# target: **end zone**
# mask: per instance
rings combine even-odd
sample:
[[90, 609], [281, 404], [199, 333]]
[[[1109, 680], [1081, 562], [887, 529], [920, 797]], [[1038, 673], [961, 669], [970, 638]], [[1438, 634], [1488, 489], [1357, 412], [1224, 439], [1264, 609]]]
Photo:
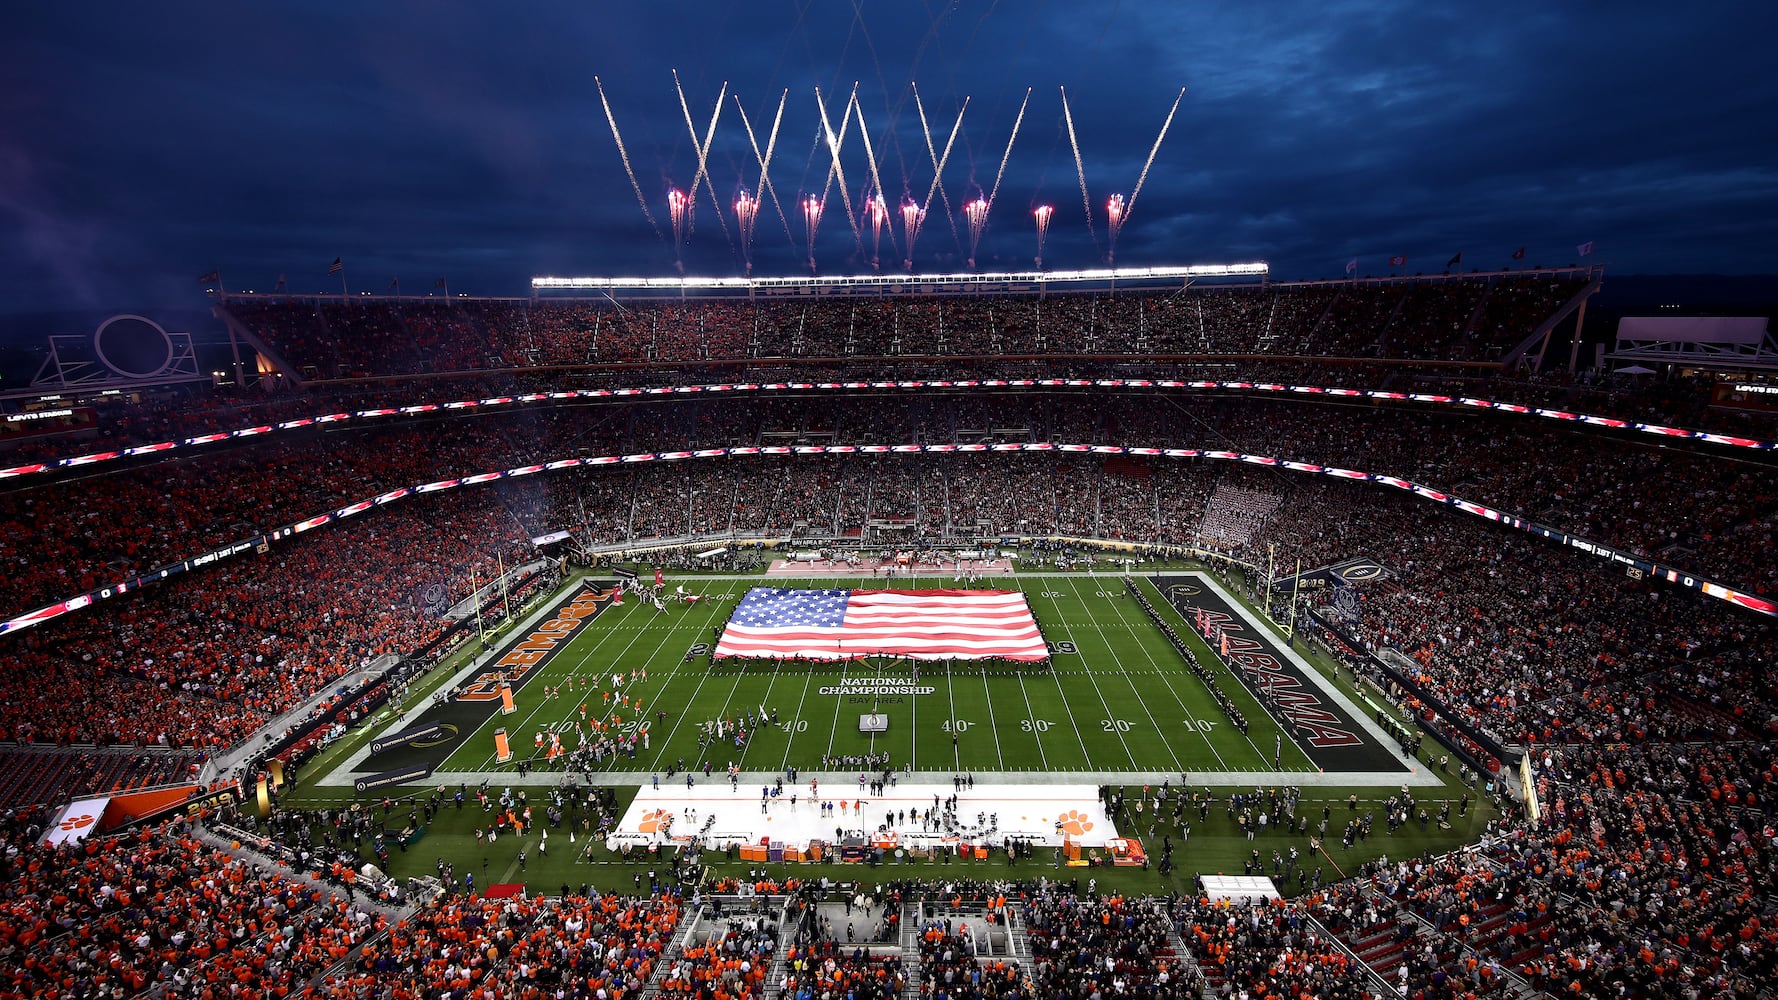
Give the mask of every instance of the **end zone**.
[[1227, 650], [1215, 649], [1253, 697], [1284, 725], [1310, 760], [1325, 772], [1379, 772], [1412, 773], [1420, 770], [1404, 761], [1385, 732], [1323, 675], [1277, 638], [1262, 622], [1204, 573], [1152, 577], [1151, 581], [1188, 628], [1203, 637], [1199, 616], [1214, 635], [1227, 639]]

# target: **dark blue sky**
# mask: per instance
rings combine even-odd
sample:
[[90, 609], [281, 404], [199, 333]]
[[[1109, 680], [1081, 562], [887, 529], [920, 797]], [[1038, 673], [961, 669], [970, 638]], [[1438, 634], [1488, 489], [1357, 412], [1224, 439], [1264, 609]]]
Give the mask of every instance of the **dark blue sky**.
[[[1528, 263], [1568, 264], [1584, 240], [1617, 272], [1778, 272], [1778, 86], [1768, 58], [1778, 16], [1774, 5], [1262, 3], [790, 0], [744, 4], [20, 4], [9, 10], [0, 60], [0, 312], [199, 304], [198, 275], [217, 267], [231, 289], [268, 289], [282, 272], [296, 291], [338, 290], [325, 266], [341, 255], [353, 290], [424, 292], [442, 275], [456, 292], [522, 295], [531, 274], [674, 273], [666, 191], [690, 185], [697, 163], [669, 71], [678, 68], [700, 137], [722, 82], [730, 86], [708, 161], [723, 206], [759, 173], [732, 96], [739, 95], [763, 143], [779, 93], [790, 93], [770, 177], [782, 199], [823, 186], [830, 157], [817, 143], [816, 85], [828, 96], [834, 127], [855, 81], [888, 198], [924, 197], [933, 173], [907, 84], [917, 82], [940, 145], [964, 95], [972, 98], [943, 181], [955, 214], [966, 196], [990, 187], [1024, 90], [1032, 97], [977, 256], [982, 267], [1027, 267], [1035, 251], [1031, 206], [1056, 206], [1044, 259], [1052, 267], [1102, 264], [1109, 251], [1102, 205], [1114, 191], [1129, 195], [1174, 95], [1190, 87], [1115, 248], [1120, 265], [1268, 259], [1280, 278], [1337, 276], [1354, 255], [1366, 273], [1384, 273], [1389, 254], [1408, 254], [1408, 271], [1438, 270], [1461, 249], [1465, 267], [1497, 267], [1524, 244]], [[741, 254], [732, 213], [722, 221], [702, 187], [684, 264], [693, 273], [739, 273]], [[870, 232], [859, 251], [835, 188], [829, 199], [816, 255], [824, 273], [868, 269]], [[935, 197], [914, 255], [921, 270], [961, 267], [968, 250]], [[753, 238], [757, 273], [799, 273], [805, 257], [768, 203]], [[593, 78], [601, 78], [660, 236], [639, 209], [600, 104]], [[1095, 213], [1090, 236], [1057, 88], [1067, 86]], [[869, 170], [855, 124], [840, 154], [856, 207]]]

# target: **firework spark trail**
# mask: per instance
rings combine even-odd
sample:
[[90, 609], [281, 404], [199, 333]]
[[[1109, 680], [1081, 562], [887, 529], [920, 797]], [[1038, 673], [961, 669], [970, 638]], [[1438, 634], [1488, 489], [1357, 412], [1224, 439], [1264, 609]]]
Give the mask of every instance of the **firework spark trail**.
[[979, 196], [965, 204], [964, 211], [968, 226], [970, 250], [967, 263], [970, 268], [974, 269], [976, 251], [985, 228], [988, 215], [989, 201]]
[[668, 191], [669, 212], [676, 258], [682, 266], [681, 251], [690, 230], [691, 202], [687, 195], [676, 187]]
[[912, 251], [925, 214], [925, 209], [909, 197], [903, 202], [900, 209], [903, 223], [905, 243], [907, 250], [907, 257], [904, 261], [904, 269], [912, 270]]
[[1092, 211], [1084, 172], [1084, 168], [1064, 87], [1061, 91], [1062, 101], [1067, 131], [1077, 169], [1089, 234], [1097, 246], [1097, 240], [1092, 221]]
[[851, 120], [852, 110], [856, 103], [857, 84], [855, 83], [842, 116], [842, 127], [837, 137], [832, 130], [827, 110], [819, 86], [815, 90], [824, 138], [830, 154], [831, 164], [822, 196], [823, 204], [837, 174], [840, 194], [849, 224], [854, 234], [856, 248], [862, 251], [862, 234], [851, 204], [848, 185], [840, 158], [841, 149]]
[[995, 181], [987, 200], [990, 207], [994, 201], [1013, 147], [1017, 137], [1032, 89], [1028, 87], [1018, 112], [1004, 153], [995, 177]]
[[[880, 248], [881, 236], [888, 217], [886, 202], [881, 193], [877, 192], [870, 197], [867, 205], [873, 237], [872, 256], [873, 269], [880, 268]], [[893, 251], [893, 231], [891, 227], [892, 247]]]
[[[916, 106], [925, 135], [927, 147], [934, 166], [935, 174], [925, 200], [920, 206], [920, 216], [922, 221], [929, 209], [932, 196], [935, 191], [939, 194], [952, 229], [954, 239], [959, 241], [954, 218], [949, 207], [948, 196], [942, 187], [942, 173], [960, 129], [961, 122], [971, 99], [965, 96], [942, 156], [938, 155], [935, 149], [921, 100], [916, 87], [914, 94]], [[906, 253], [909, 259], [914, 255], [911, 241]]]
[[1124, 209], [1124, 216], [1126, 220], [1132, 212], [1152, 164], [1175, 116], [1177, 110], [1187, 90], [1182, 87], [1160, 130], [1140, 173], [1138, 180]]
[[[863, 117], [861, 102], [855, 101], [853, 107], [860, 126], [860, 134], [865, 150], [870, 170], [871, 181], [874, 198], [866, 203], [865, 209], [872, 214], [873, 230], [873, 266], [877, 260], [882, 224], [882, 216], [886, 216], [886, 208], [883, 204], [882, 188], [878, 164], [870, 138], [867, 125]], [[893, 242], [893, 230], [891, 236]]]
[[1052, 205], [1044, 204], [1036, 207], [1033, 212], [1037, 235], [1037, 254], [1035, 260], [1036, 266], [1041, 270], [1043, 248], [1051, 218], [1054, 210]]
[[813, 274], [817, 266], [814, 251], [820, 221], [824, 208], [824, 200], [812, 194], [805, 197], [802, 203], [807, 235], [807, 243], [809, 255], [808, 264]]
[[1108, 224], [1108, 251], [1107, 258], [1108, 262], [1115, 262], [1116, 243], [1127, 216], [1125, 200], [1122, 194], [1112, 194], [1107, 202]]
[[757, 216], [759, 204], [755, 196], [743, 189], [736, 197], [734, 208], [740, 233], [743, 258], [746, 273], [750, 276], [752, 267], [751, 250], [754, 227]]
[[993, 185], [986, 199], [978, 198], [965, 205], [965, 212], [969, 225], [970, 242], [969, 261], [971, 267], [975, 267], [975, 260], [980, 240], [984, 233], [988, 215], [1002, 179], [1027, 106], [1031, 90], [1027, 88], [997, 171]]
[[705, 136], [700, 143], [676, 69], [672, 73], [684, 117], [697, 159], [698, 166], [687, 192], [692, 203], [687, 212], [687, 236], [695, 229], [695, 202], [699, 180], [703, 181], [716, 210], [717, 218], [726, 240], [732, 245], [733, 241], [729, 234], [723, 217], [722, 204], [715, 193], [708, 169], [707, 158], [726, 95], [726, 80], [721, 86]]
[[602, 105], [629, 180], [636, 195], [638, 203], [659, 239], [665, 239], [656, 220], [650, 211], [647, 202], [634, 173], [621, 135], [599, 78], [595, 75], [595, 84], [600, 96]]
[[770, 179], [768, 169], [773, 155], [788, 94], [788, 88], [782, 94], [769, 137], [765, 152], [761, 153], [755, 135], [740, 99], [736, 96], [737, 106], [754, 153], [760, 167], [760, 182], [758, 188], [769, 196], [782, 224], [788, 242], [793, 246], [797, 243], [789, 225], [787, 215], [784, 211]]

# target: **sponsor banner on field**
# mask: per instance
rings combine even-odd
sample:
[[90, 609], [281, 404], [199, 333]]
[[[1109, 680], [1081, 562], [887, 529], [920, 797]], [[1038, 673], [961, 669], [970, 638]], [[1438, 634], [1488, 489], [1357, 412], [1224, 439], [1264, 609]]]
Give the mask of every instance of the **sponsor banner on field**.
[[353, 780], [354, 792], [362, 793], [382, 788], [425, 780], [431, 776], [433, 769], [428, 763], [366, 775]]
[[393, 747], [411, 743], [418, 743], [444, 734], [444, 728], [439, 722], [430, 722], [375, 739], [370, 744], [370, 753], [374, 755]]

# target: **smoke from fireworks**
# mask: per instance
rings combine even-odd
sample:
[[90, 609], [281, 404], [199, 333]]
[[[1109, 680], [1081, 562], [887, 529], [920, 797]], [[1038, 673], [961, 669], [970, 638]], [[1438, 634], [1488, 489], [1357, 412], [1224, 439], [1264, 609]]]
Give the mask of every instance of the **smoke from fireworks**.
[[[957, 238], [955, 221], [948, 199], [948, 194], [942, 184], [942, 174], [960, 129], [961, 123], [971, 100], [968, 96], [964, 97], [942, 155], [936, 149], [918, 88], [914, 87], [912, 91], [918, 115], [934, 171], [933, 185], [929, 188], [925, 201], [920, 206], [922, 219], [930, 207], [934, 190], [938, 193], [945, 212], [945, 217], [953, 232], [953, 239]], [[914, 250], [909, 246], [906, 253], [911, 262]]]
[[1067, 100], [1065, 88], [1061, 88], [1061, 96], [1067, 132], [1076, 167], [1090, 237], [1097, 243], [1097, 238], [1093, 228], [1092, 214], [1088, 189], [1084, 172], [1084, 163], [1081, 155], [1070, 108]]
[[848, 222], [854, 233], [855, 245], [861, 247], [862, 235], [851, 205], [849, 191], [841, 159], [841, 152], [852, 116], [852, 109], [856, 101], [857, 87], [855, 83], [842, 114], [842, 126], [837, 134], [832, 130], [825, 102], [819, 87], [814, 89], [825, 143], [830, 153], [831, 163], [827, 179], [829, 184], [823, 188], [823, 201], [833, 181], [837, 177], [841, 199]]
[[695, 221], [692, 217], [692, 208], [695, 204], [699, 182], [703, 182], [717, 213], [717, 220], [727, 239], [726, 222], [722, 219], [721, 206], [708, 170], [708, 157], [726, 94], [726, 80], [722, 85], [703, 139], [700, 141], [689, 111], [689, 107], [675, 68], [672, 72], [679, 101], [698, 165], [692, 181], [685, 194], [688, 202], [686, 238], [690, 236]]
[[1037, 251], [1035, 261], [1036, 267], [1041, 269], [1043, 262], [1043, 248], [1047, 233], [1054, 210], [1053, 206], [1046, 204], [1035, 207], [1033, 211], [1037, 237]]

